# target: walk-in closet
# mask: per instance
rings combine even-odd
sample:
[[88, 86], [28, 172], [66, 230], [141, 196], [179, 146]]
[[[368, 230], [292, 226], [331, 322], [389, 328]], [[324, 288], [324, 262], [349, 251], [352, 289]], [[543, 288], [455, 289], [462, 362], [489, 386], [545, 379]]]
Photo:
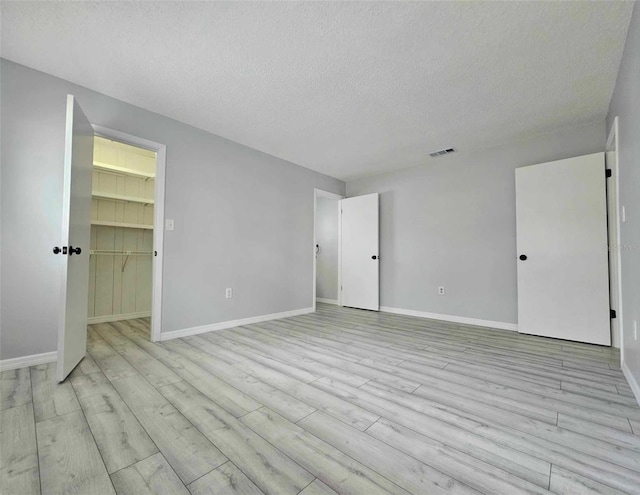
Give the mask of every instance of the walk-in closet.
[[88, 314], [90, 324], [138, 319], [138, 326], [148, 333], [152, 302], [152, 260], [154, 252], [153, 239], [155, 177], [156, 173], [156, 152], [95, 136], [94, 149], [91, 224], [89, 301]]

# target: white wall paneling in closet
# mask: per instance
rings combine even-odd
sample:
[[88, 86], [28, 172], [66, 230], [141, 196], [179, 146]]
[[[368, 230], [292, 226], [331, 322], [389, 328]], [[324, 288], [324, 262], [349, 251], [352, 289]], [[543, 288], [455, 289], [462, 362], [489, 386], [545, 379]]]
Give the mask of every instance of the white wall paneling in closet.
[[94, 159], [90, 269], [89, 300], [89, 322], [108, 321], [150, 316], [152, 299], [153, 213], [155, 180], [155, 153], [150, 151], [96, 137], [94, 148]]

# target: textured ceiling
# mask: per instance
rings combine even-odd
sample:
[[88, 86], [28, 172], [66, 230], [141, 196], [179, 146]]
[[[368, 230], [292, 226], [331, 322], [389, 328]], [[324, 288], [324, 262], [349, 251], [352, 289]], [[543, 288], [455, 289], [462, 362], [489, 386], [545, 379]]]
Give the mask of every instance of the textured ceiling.
[[632, 2], [312, 2], [1, 2], [1, 56], [206, 130], [273, 155], [344, 180], [432, 162], [428, 152], [449, 147], [468, 150], [495, 145], [551, 129], [604, 119], [609, 105], [633, 6]]

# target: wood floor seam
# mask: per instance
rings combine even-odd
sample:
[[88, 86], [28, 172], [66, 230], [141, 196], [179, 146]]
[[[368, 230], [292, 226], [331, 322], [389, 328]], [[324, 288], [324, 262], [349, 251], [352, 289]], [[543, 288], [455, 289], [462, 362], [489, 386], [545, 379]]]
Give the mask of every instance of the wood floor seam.
[[[43, 493], [42, 486], [42, 481], [40, 461], [40, 457], [38, 437], [36, 425], [35, 410], [33, 406], [33, 395], [31, 398], [32, 407], [33, 425], [33, 429], [35, 440], [36, 456], [38, 468], [38, 479], [39, 493]], [[33, 386], [31, 374], [31, 369], [28, 367], [29, 373], [30, 390], [33, 391]]]

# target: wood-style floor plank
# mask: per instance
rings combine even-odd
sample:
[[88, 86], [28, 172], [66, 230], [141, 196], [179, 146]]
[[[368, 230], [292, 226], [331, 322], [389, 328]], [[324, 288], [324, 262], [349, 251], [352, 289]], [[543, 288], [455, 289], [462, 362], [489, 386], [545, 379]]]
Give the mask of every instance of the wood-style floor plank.
[[302, 428], [288, 421], [276, 413], [265, 408], [262, 408], [243, 417], [242, 421], [301, 465], [323, 482], [338, 493], [353, 494], [389, 494], [406, 495], [408, 492], [379, 474], [306, 431]]
[[[463, 410], [466, 414], [466, 419], [486, 424], [478, 433], [488, 440], [504, 447], [508, 447], [543, 461], [552, 463], [581, 474], [591, 476], [595, 479], [616, 488], [625, 489], [640, 485], [640, 471], [638, 471], [638, 457], [636, 453], [587, 437], [580, 436], [569, 431], [558, 429], [554, 432], [550, 430], [550, 426], [543, 423], [528, 426], [532, 433], [522, 431], [527, 423], [518, 423], [518, 429], [500, 424], [503, 420], [499, 420], [476, 416], [473, 410]], [[403, 396], [401, 392], [393, 389], [366, 385], [367, 391], [401, 403], [404, 406], [421, 412], [429, 411], [433, 414], [441, 414], [437, 404], [432, 401], [424, 400], [415, 396]], [[555, 442], [547, 439], [554, 438]]]
[[267, 345], [268, 353], [284, 361], [292, 362], [304, 369], [322, 376], [326, 376], [343, 381], [356, 387], [366, 383], [369, 379], [344, 371], [314, 360], [305, 355], [304, 348], [299, 346], [291, 351], [292, 347], [288, 341], [273, 339], [263, 333], [251, 331], [249, 328], [239, 327], [235, 333], [230, 332], [224, 335], [227, 338], [250, 345], [255, 349], [261, 349], [263, 345]]
[[185, 484], [189, 483], [226, 462], [227, 458], [207, 439], [154, 388], [139, 375], [112, 381], [115, 388], [135, 415], [165, 457]]
[[618, 384], [614, 387], [616, 387], [618, 393], [629, 397], [635, 397], [631, 388], [627, 385], [622, 384]]
[[[315, 408], [322, 410], [351, 425], [361, 430], [365, 429], [378, 419], [378, 416], [348, 402], [337, 398], [296, 379], [290, 377], [274, 369], [242, 356], [236, 355], [225, 349], [210, 342], [202, 346], [203, 350], [216, 357], [227, 358], [232, 366], [254, 377], [262, 380]], [[234, 359], [238, 360], [231, 363]]]
[[116, 322], [112, 324], [101, 324], [96, 326], [98, 334], [105, 339], [117, 353], [123, 357], [126, 361], [152, 385], [156, 388], [167, 384], [176, 382], [182, 379], [159, 361], [150, 355], [140, 347], [116, 330], [122, 324]]
[[115, 493], [107, 471], [92, 436], [82, 411], [76, 411], [37, 423], [36, 428], [42, 491], [43, 495], [57, 495], [63, 493], [102, 495], [110, 495]]
[[159, 452], [147, 458], [139, 461], [134, 464], [111, 475], [111, 479], [116, 491], [117, 495], [189, 495], [189, 492], [185, 486], [166, 460]]
[[137, 375], [139, 373], [103, 339], [94, 331], [94, 338], [87, 340], [87, 348], [89, 353], [99, 368], [110, 381]]
[[579, 475], [563, 469], [557, 466], [552, 466], [550, 490], [554, 493], [560, 495], [622, 495], [626, 492], [619, 491]]
[[40, 494], [40, 480], [38, 460], [33, 406], [30, 401], [25, 404], [2, 410], [0, 414], [0, 493], [7, 494], [19, 494], [23, 495]]
[[444, 407], [423, 408], [417, 411], [391, 400], [397, 398], [392, 394], [386, 397], [365, 390], [352, 388], [338, 382], [327, 379], [322, 379], [315, 382], [316, 386], [344, 398], [348, 398], [362, 407], [374, 411], [385, 418], [412, 429], [432, 439], [473, 456], [523, 479], [543, 487], [548, 487], [549, 463], [524, 453], [519, 450], [487, 438], [484, 429], [499, 436], [500, 431], [497, 427], [488, 426], [485, 421], [471, 420]]
[[111, 384], [101, 372], [86, 375], [76, 376], [71, 381], [86, 418], [109, 473], [113, 473], [158, 452], [157, 448], [141, 425]]
[[[418, 369], [411, 367], [398, 367], [394, 368], [399, 375], [412, 377], [422, 385], [415, 389], [414, 393], [429, 391], [439, 396], [445, 396], [453, 394], [491, 406], [498, 406], [503, 410], [555, 425], [557, 418], [557, 411], [543, 404], [523, 400], [518, 395], [518, 391], [513, 390], [513, 395], [486, 393], [493, 387], [507, 390], [501, 385], [494, 385], [486, 382], [481, 384], [486, 388], [478, 390], [474, 383], [470, 383], [462, 378], [458, 381], [446, 379], [452, 376], [439, 374], [439, 370], [433, 370], [428, 366], [420, 365]], [[362, 360], [370, 366], [388, 366], [374, 361]], [[622, 426], [622, 421], [618, 419]]]
[[[409, 392], [414, 390], [421, 384], [378, 369], [369, 367], [349, 361], [342, 361], [340, 368], [345, 373], [352, 374], [356, 376], [379, 381]], [[228, 338], [227, 341], [217, 342], [221, 347], [230, 350], [273, 369], [278, 370], [294, 378], [301, 379], [293, 373], [285, 371], [292, 366], [284, 367], [270, 364], [277, 361], [264, 358], [261, 353], [254, 351], [251, 347], [230, 343]], [[313, 381], [323, 376], [316, 374], [310, 376], [306, 382]]]
[[586, 436], [595, 438], [613, 445], [640, 453], [640, 437], [631, 433], [624, 432], [617, 429], [590, 422], [560, 413], [558, 417], [557, 425], [561, 428], [582, 434]]
[[382, 418], [367, 430], [368, 434], [446, 473], [467, 484], [482, 493], [509, 495], [524, 494], [546, 494], [547, 490], [485, 462], [477, 458], [433, 440], [410, 429]]
[[209, 398], [215, 397], [218, 404], [235, 417], [239, 417], [262, 406], [263, 404], [220, 379], [180, 354], [171, 351], [150, 342], [136, 332], [133, 327], [122, 324], [117, 327], [120, 332], [163, 364], [184, 380], [192, 385]]
[[230, 366], [226, 362], [214, 359], [208, 354], [198, 348], [179, 339], [167, 342], [163, 345], [175, 354], [185, 356], [212, 374], [265, 405], [276, 411], [288, 419], [295, 422], [311, 413], [316, 409], [288, 394], [268, 384], [261, 380]]
[[298, 423], [302, 428], [382, 475], [391, 481], [413, 493], [454, 494], [475, 494], [480, 493], [464, 484], [373, 437], [347, 425], [321, 412], [317, 411]]
[[313, 476], [242, 423], [227, 413], [209, 399], [188, 384], [182, 382], [162, 387], [161, 393], [219, 448], [223, 454], [233, 462], [242, 466], [245, 474], [267, 495], [295, 495], [313, 480]]
[[319, 480], [316, 479], [302, 491], [299, 495], [337, 495], [337, 493]]
[[230, 461], [200, 478], [189, 485], [189, 490], [192, 495], [263, 495], [262, 491]]
[[6, 371], [0, 373], [0, 410], [11, 408], [23, 405], [32, 401], [30, 371], [28, 367], [19, 369]]
[[95, 362], [88, 353], [72, 371], [69, 375], [69, 377], [73, 377], [83, 375], [92, 374], [90, 373], [100, 372], [100, 369]]
[[56, 362], [30, 367], [31, 383], [36, 423], [42, 421], [72, 412], [80, 410], [80, 406], [77, 399], [70, 382], [58, 383], [56, 379]]

